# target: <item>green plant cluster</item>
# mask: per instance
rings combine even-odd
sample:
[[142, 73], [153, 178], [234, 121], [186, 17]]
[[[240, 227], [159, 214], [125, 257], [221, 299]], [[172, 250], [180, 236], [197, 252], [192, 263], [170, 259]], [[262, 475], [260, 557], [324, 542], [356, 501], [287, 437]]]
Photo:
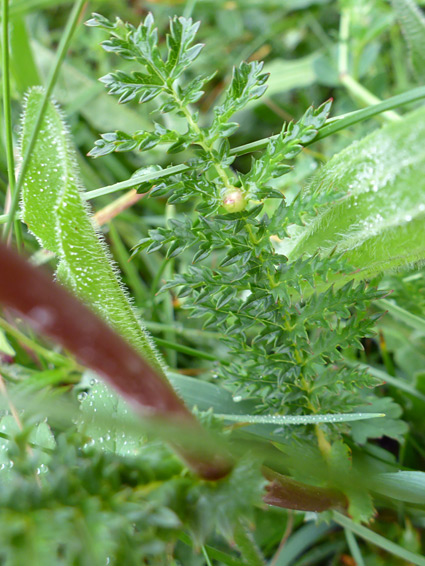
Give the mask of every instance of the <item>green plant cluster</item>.
[[297, 414], [348, 411], [362, 403], [362, 387], [372, 387], [376, 380], [366, 373], [345, 366], [341, 350], [361, 347], [361, 340], [372, 331], [374, 320], [368, 313], [368, 304], [383, 293], [364, 284], [355, 285], [351, 282], [337, 289], [325, 285], [330, 274], [350, 272], [342, 257], [300, 257], [293, 261], [277, 251], [272, 238], [286, 239], [291, 225], [301, 225], [321, 207], [341, 197], [333, 190], [321, 190], [298, 195], [289, 205], [281, 192], [273, 187], [273, 181], [291, 170], [290, 161], [301, 152], [304, 145], [312, 141], [329, 116], [330, 101], [315, 109], [309, 108], [300, 120], [284, 125], [281, 132], [270, 140], [261, 155], [253, 159], [250, 170], [245, 175], [231, 168], [235, 158], [231, 153], [229, 138], [239, 125], [229, 121], [234, 114], [265, 91], [267, 76], [261, 73], [261, 63], [244, 63], [234, 69], [231, 81], [214, 113], [212, 124], [201, 127], [189, 104], [201, 96], [205, 79], [185, 83], [177, 80], [183, 71], [200, 52], [200, 45], [192, 46], [197, 28], [191, 20], [176, 17], [171, 20], [165, 60], [161, 57], [151, 15], [137, 28], [118, 21], [112, 23], [98, 15], [88, 23], [111, 31], [111, 38], [103, 43], [104, 49], [141, 64], [146, 72], [112, 73], [102, 79], [112, 93], [120, 96], [120, 102], [126, 102], [137, 96], [140, 103], [163, 94], [158, 112], [175, 112], [186, 119], [187, 129], [183, 134], [166, 131], [156, 123], [154, 132], [137, 132], [131, 135], [120, 132], [104, 134], [90, 154], [95, 156], [135, 149], [146, 151], [159, 143], [169, 143], [168, 152], [175, 153], [191, 147], [195, 155], [188, 171], [142, 187], [151, 196], [165, 196], [170, 204], [187, 203], [195, 212], [169, 221], [168, 226], [155, 229], [135, 247], [135, 253], [145, 249], [151, 253], [166, 245], [168, 258], [191, 253], [191, 267], [163, 286], [162, 290], [177, 288], [177, 296], [193, 318], [204, 317], [204, 328], [212, 328], [223, 333], [230, 352], [230, 363], [218, 370], [238, 399], [256, 398], [256, 413]]
[[[8, 67], [9, 48], [1, 50], [6, 150], [0, 153], [0, 183], [5, 240], [12, 236], [36, 264], [50, 262], [57, 279], [138, 351], [153, 367], [153, 382], [158, 378], [190, 417], [188, 430], [164, 408], [165, 395], [152, 399], [153, 413], [145, 412], [143, 388], [150, 386], [142, 371], [133, 388], [123, 387], [125, 369], [103, 374], [123, 392], [134, 391], [133, 408], [76, 358], [79, 351], [60, 349], [10, 313], [0, 311], [0, 566], [140, 564], [155, 566], [282, 566], [356, 562], [357, 566], [415, 564], [423, 566], [425, 493], [423, 404], [425, 400], [424, 272], [416, 268], [425, 258], [424, 106], [403, 116], [401, 106], [424, 101], [425, 87], [413, 88], [412, 76], [423, 77], [423, 14], [412, 0], [317, 2], [251, 0], [156, 3], [139, 26], [93, 14], [90, 33], [80, 33], [84, 0], [76, 0], [55, 59], [46, 44], [55, 45], [55, 36], [29, 46], [26, 24], [40, 37], [29, 3], [2, 1], [2, 45], [10, 45], [12, 71]], [[19, 142], [20, 164], [14, 177], [14, 106], [9, 98], [24, 99]], [[210, 455], [222, 457], [227, 466], [219, 480], [202, 480], [202, 472], [215, 465]], [[49, 334], [49, 300], [39, 296], [45, 333], [63, 345], [58, 335]], [[113, 192], [134, 187], [145, 197], [138, 203], [133, 190], [113, 201]], [[370, 118], [392, 122], [375, 130], [361, 122]], [[66, 63], [61, 64], [74, 29], [78, 37]], [[408, 42], [412, 74], [408, 69], [399, 24]], [[101, 213], [93, 219], [86, 201], [96, 198]], [[48, 11], [42, 21], [55, 26], [61, 14]], [[73, 129], [50, 96], [56, 84], [56, 95]], [[132, 9], [122, 6], [123, 18], [137, 21]], [[326, 100], [331, 95], [336, 99], [306, 110], [312, 100]], [[98, 357], [110, 360], [109, 352], [97, 342]], [[116, 5], [105, 0], [101, 9], [113, 15]], [[95, 47], [105, 31], [109, 35], [98, 54]], [[119, 105], [94, 81], [107, 71], [101, 81]], [[315, 166], [346, 146], [315, 173]], [[79, 318], [68, 312], [68, 322], [78, 328]], [[121, 58], [119, 70], [111, 71], [116, 55]], [[84, 193], [82, 185], [102, 187]], [[46, 0], [45, 5], [58, 5], [64, 0]], [[28, 288], [22, 281], [15, 298]], [[12, 208], [6, 206], [9, 184]], [[52, 64], [47, 81], [40, 78]], [[206, 54], [196, 37], [209, 46]], [[192, 465], [198, 454], [203, 466]], [[0, 268], [0, 282], [9, 275]]]

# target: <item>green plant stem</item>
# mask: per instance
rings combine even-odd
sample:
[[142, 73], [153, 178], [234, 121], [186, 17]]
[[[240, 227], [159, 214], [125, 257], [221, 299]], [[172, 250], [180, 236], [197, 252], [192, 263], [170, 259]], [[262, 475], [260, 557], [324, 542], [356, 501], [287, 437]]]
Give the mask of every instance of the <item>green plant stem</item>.
[[8, 216], [5, 230], [3, 236], [7, 241], [10, 237], [12, 228], [15, 218], [19, 202], [20, 193], [25, 176], [44, 116], [49, 100], [57, 80], [61, 66], [69, 46], [72, 37], [84, 8], [86, 0], [76, 0], [72, 10], [57, 50], [55, 61], [48, 77], [47, 84], [32, 134], [28, 144], [26, 153], [23, 157], [22, 162], [16, 184], [15, 190], [12, 196], [10, 211]]
[[[349, 68], [349, 55], [348, 48], [350, 29], [350, 17], [351, 13], [350, 9], [346, 8], [341, 11], [339, 34], [338, 57], [338, 72], [341, 83], [354, 98], [367, 105], [379, 104], [380, 100], [350, 75]], [[383, 112], [383, 116], [389, 121], [394, 121], [402, 119], [396, 112]]]
[[[354, 98], [358, 100], [362, 103], [366, 105], [374, 105], [378, 104], [382, 101], [362, 85], [355, 79], [349, 74], [340, 75], [340, 82]], [[391, 111], [385, 111], [382, 115], [385, 119], [391, 122], [396, 121], [400, 121], [401, 117], [395, 112]]]
[[[2, 0], [2, 27], [1, 31], [2, 39], [2, 64], [3, 86], [3, 98], [4, 120], [6, 144], [6, 157], [8, 173], [8, 179], [10, 194], [12, 200], [16, 190], [15, 175], [12, 122], [11, 111], [10, 78], [9, 37], [9, 0]], [[17, 238], [18, 248], [19, 250], [22, 240], [22, 234], [20, 224], [15, 221], [15, 230]]]
[[[247, 566], [238, 559], [212, 547], [204, 544], [204, 547], [207, 551], [210, 557], [211, 558], [219, 561], [228, 566]], [[194, 544], [190, 536], [185, 533], [182, 533], [179, 538], [184, 544], [192, 548]]]
[[334, 521], [344, 528], [345, 528], [358, 535], [358, 536], [383, 549], [389, 553], [399, 557], [403, 560], [418, 566], [425, 566], [425, 557], [418, 555], [390, 541], [384, 537], [365, 527], [356, 523], [341, 513], [334, 511], [333, 515]]
[[245, 563], [249, 566], [265, 566], [265, 562], [258, 547], [257, 546], [243, 519], [239, 519], [234, 529], [234, 540], [240, 551]]
[[129, 260], [129, 254], [122, 241], [119, 233], [114, 223], [110, 221], [109, 226], [109, 233], [112, 246], [115, 252], [118, 263], [121, 269], [126, 276], [128, 281], [128, 285], [132, 290], [137, 303], [141, 304], [145, 301], [148, 294], [148, 289], [143, 285], [143, 280], [139, 275], [135, 263]]
[[348, 9], [342, 9], [341, 13], [339, 33], [338, 58], [338, 71], [340, 76], [348, 75], [348, 42], [349, 38], [350, 18], [350, 13]]

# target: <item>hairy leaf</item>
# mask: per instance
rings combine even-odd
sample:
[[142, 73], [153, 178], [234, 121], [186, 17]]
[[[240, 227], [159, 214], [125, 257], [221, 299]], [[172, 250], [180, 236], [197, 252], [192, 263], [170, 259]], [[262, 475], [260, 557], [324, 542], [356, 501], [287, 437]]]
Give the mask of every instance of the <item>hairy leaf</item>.
[[425, 147], [423, 143], [425, 132], [425, 106], [403, 118], [402, 122], [392, 123], [374, 132], [362, 140], [351, 145], [333, 158], [319, 173], [313, 181], [309, 192], [326, 191], [331, 187], [344, 194], [345, 198], [323, 207], [316, 217], [309, 222], [305, 228], [296, 229], [288, 254], [290, 258], [297, 258], [304, 254], [313, 254], [319, 249], [324, 255], [335, 251], [344, 252], [348, 263], [358, 270], [357, 278], [367, 278], [388, 269], [394, 269], [410, 263], [425, 259], [425, 206], [423, 199], [425, 184], [423, 169], [425, 162]]
[[[59, 259], [58, 277], [84, 301], [128, 340], [139, 353], [149, 361], [160, 373], [164, 375], [163, 363], [155, 349], [149, 336], [136, 315], [126, 295], [100, 235], [91, 220], [89, 211], [82, 197], [73, 149], [69, 140], [67, 130], [59, 110], [53, 103], [49, 103], [23, 186], [22, 201], [22, 217], [43, 247], [55, 253]], [[21, 134], [21, 151], [25, 152], [43, 94], [41, 89], [35, 88], [30, 91], [26, 101]]]

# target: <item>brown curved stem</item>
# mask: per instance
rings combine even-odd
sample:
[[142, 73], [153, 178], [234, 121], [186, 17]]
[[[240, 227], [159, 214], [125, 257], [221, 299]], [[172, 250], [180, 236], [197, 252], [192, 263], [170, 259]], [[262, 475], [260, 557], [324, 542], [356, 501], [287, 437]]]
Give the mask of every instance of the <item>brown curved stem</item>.
[[263, 476], [270, 481], [266, 487], [266, 494], [263, 499], [268, 504], [289, 509], [304, 511], [320, 512], [332, 509], [345, 510], [348, 506], [348, 502], [344, 494], [336, 490], [309, 485], [301, 483], [291, 478], [278, 473], [266, 467], [263, 467]]
[[62, 286], [57, 283], [44, 271], [35, 267], [4, 245], [0, 243], [0, 303], [18, 312], [38, 331], [52, 338], [71, 351], [82, 364], [91, 368], [103, 377], [134, 405], [137, 410], [145, 417], [160, 418], [192, 430], [195, 436], [206, 439], [202, 444], [205, 448], [199, 457], [199, 447], [194, 449], [185, 444], [174, 446], [190, 467], [204, 479], [216, 480], [227, 475], [233, 467], [229, 455], [207, 449], [211, 443], [208, 435], [169, 384], [119, 335], [87, 307]]

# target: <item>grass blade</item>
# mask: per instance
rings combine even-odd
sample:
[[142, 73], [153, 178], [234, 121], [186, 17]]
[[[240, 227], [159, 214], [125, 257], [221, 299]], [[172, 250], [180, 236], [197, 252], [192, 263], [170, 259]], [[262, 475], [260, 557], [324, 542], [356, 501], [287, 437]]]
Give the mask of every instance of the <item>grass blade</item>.
[[310, 415], [289, 416], [281, 415], [264, 416], [262, 415], [245, 415], [223, 414], [218, 413], [215, 416], [226, 420], [249, 424], [264, 424], [287, 425], [305, 425], [325, 423], [335, 423], [350, 422], [384, 417], [385, 415], [381, 413], [362, 413], [340, 414]]
[[334, 511], [333, 516], [334, 521], [338, 524], [367, 541], [381, 548], [391, 554], [418, 566], [425, 566], [425, 557], [420, 556], [392, 542], [371, 530], [361, 525], [356, 524], [352, 520], [338, 512]]
[[404, 323], [411, 328], [420, 331], [421, 333], [425, 333], [425, 318], [416, 315], [399, 306], [393, 302], [386, 299], [381, 299], [374, 302], [380, 308], [386, 310], [396, 319]]

